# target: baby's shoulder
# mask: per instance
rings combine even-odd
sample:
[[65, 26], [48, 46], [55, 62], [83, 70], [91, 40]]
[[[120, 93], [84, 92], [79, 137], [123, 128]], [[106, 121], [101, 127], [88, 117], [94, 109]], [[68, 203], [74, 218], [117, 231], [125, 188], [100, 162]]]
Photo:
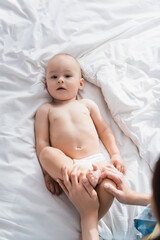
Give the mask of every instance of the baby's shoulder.
[[46, 104], [42, 104], [38, 109], [36, 113], [37, 114], [48, 114], [49, 111], [51, 107], [51, 104], [49, 103], [44, 103]]
[[90, 108], [95, 108], [93, 107], [97, 106], [95, 102], [93, 100], [89, 99], [80, 99], [82, 100], [78, 100], [87, 107]]
[[85, 99], [80, 99], [79, 101], [84, 104], [93, 104], [95, 102], [93, 100], [84, 98]]

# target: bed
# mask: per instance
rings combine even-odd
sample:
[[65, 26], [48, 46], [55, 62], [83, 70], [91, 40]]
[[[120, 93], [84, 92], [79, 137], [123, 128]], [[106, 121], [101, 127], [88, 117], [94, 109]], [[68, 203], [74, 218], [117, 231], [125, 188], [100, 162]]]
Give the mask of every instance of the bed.
[[[85, 87], [79, 94], [78, 98], [89, 98], [94, 100], [98, 105], [104, 117], [111, 127], [115, 135], [123, 158], [127, 167], [126, 178], [130, 187], [136, 191], [151, 192], [151, 182], [154, 165], [160, 153], [159, 143], [160, 135], [160, 18], [160, 4], [158, 0], [121, 0], [117, 1], [95, 0], [59, 0], [52, 1], [46, 0], [29, 1], [21, 0], [0, 0], [0, 7], [0, 122], [0, 240], [78, 240], [80, 235], [80, 221], [78, 213], [64, 194], [58, 197], [51, 194], [46, 188], [43, 175], [35, 152], [34, 115], [39, 106], [51, 100], [45, 88], [43, 81], [47, 62], [56, 53], [65, 52], [74, 56], [80, 62], [85, 80]], [[112, 206], [99, 224], [99, 233], [102, 240], [133, 240], [137, 238], [138, 233], [133, 224], [134, 217], [142, 211], [143, 207], [124, 205], [115, 200]], [[101, 143], [101, 149], [109, 162], [109, 156]]]

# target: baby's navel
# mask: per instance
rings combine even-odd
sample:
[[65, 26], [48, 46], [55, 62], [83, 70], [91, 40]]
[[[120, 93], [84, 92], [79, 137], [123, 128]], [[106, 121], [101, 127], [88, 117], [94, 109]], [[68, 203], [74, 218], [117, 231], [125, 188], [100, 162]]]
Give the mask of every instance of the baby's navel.
[[76, 146], [76, 150], [81, 150], [83, 148], [80, 146]]

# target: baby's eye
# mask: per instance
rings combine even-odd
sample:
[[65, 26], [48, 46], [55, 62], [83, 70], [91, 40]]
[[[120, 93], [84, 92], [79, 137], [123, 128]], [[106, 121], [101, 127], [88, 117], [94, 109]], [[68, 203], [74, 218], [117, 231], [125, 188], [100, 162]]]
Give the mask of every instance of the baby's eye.
[[58, 76], [54, 75], [50, 78], [56, 79], [57, 77]]
[[70, 78], [72, 76], [70, 75], [65, 75], [66, 78]]

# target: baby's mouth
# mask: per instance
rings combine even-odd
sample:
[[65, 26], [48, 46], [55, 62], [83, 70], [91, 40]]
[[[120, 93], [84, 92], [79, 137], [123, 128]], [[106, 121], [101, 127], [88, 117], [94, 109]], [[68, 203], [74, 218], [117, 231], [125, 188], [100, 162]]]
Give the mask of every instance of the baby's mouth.
[[63, 90], [67, 90], [65, 89], [66, 88], [60, 87], [56, 89], [59, 91]]

